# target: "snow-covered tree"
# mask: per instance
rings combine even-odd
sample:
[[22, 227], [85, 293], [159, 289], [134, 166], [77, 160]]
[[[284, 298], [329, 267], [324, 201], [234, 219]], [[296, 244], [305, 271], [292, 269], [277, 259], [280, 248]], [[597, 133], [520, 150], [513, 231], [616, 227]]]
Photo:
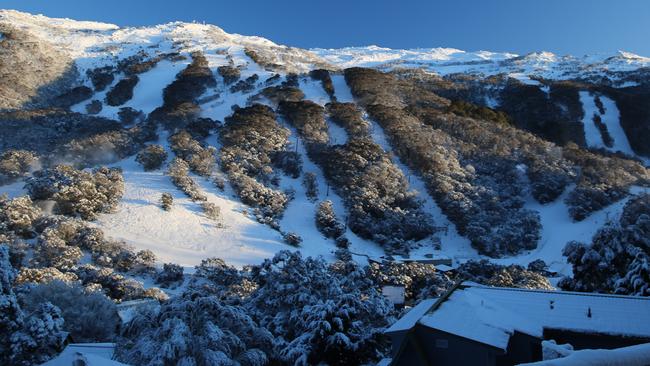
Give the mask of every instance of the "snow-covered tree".
[[149, 145], [140, 151], [136, 157], [136, 161], [142, 165], [145, 171], [149, 171], [159, 169], [166, 160], [168, 155], [164, 148], [160, 145], [154, 145]]
[[30, 237], [33, 233], [32, 227], [34, 221], [40, 216], [41, 210], [34, 206], [32, 201], [29, 196], [18, 197], [10, 200], [5, 197], [7, 196], [0, 195], [0, 234], [6, 234], [12, 232], [18, 235]]
[[333, 208], [332, 201], [326, 200], [319, 204], [315, 217], [316, 225], [319, 231], [326, 237], [335, 239], [344, 234], [345, 230], [344, 226], [337, 218]]
[[303, 177], [303, 181], [302, 183], [305, 188], [305, 193], [308, 198], [312, 201], [316, 200], [318, 196], [318, 187], [316, 174], [312, 172], [306, 172]]
[[77, 283], [67, 283], [59, 281], [54, 281], [49, 283], [31, 287], [23, 297], [25, 305], [25, 310], [30, 312], [35, 311], [44, 303], [49, 302], [61, 309], [61, 314], [65, 321], [62, 328], [71, 334], [75, 342], [103, 342], [112, 340], [119, 323], [115, 303], [100, 292], [88, 292], [84, 287]]
[[166, 192], [161, 195], [161, 206], [165, 211], [169, 211], [172, 209], [173, 203], [173, 196], [169, 193]]
[[25, 175], [32, 169], [36, 167], [38, 163], [38, 158], [34, 153], [24, 150], [7, 150], [0, 155], [0, 185], [9, 183]]
[[156, 276], [156, 283], [160, 284], [167, 287], [174, 283], [182, 282], [184, 277], [184, 272], [183, 268], [179, 265], [172, 263], [164, 263], [162, 270], [160, 270]]
[[28, 366], [45, 362], [62, 349], [65, 334], [62, 330], [63, 319], [58, 308], [48, 302], [42, 304], [34, 311], [29, 314], [25, 314], [19, 303], [13, 290], [13, 282], [15, 278], [15, 272], [10, 263], [8, 247], [0, 244], [0, 364]]
[[71, 166], [59, 165], [55, 167], [35, 172], [33, 177], [27, 180], [26, 188], [33, 200], [52, 200], [56, 202], [55, 211], [61, 214], [81, 217], [86, 220], [92, 220], [96, 218], [97, 214], [102, 212], [107, 213], [115, 209], [124, 192], [124, 182], [121, 170], [117, 168], [109, 168], [103, 167], [94, 169], [92, 173], [75, 169]]
[[279, 355], [283, 363], [303, 365], [325, 363], [332, 365], [345, 364], [361, 364], [377, 360], [386, 345], [381, 335], [384, 328], [392, 319], [392, 307], [376, 288], [372, 287], [365, 273], [356, 264], [349, 262], [335, 269], [329, 267], [322, 259], [302, 258], [299, 252], [282, 251], [258, 267], [251, 268], [251, 278], [261, 286], [243, 302], [261, 325], [267, 327], [277, 338]]
[[579, 291], [630, 294], [648, 294], [648, 257], [650, 253], [650, 195], [644, 194], [633, 198], [628, 201], [625, 206], [619, 222], [609, 222], [595, 234], [590, 245], [585, 243], [573, 242], [568, 243], [562, 252], [573, 267], [573, 278], [563, 278], [558, 285], [565, 289]]
[[223, 304], [217, 297], [204, 294], [200, 292], [189, 291], [163, 304], [157, 314], [143, 313], [137, 315], [125, 326], [117, 345], [116, 352], [118, 360], [133, 364], [184, 365], [242, 365], [259, 366], [267, 364], [274, 356], [274, 340], [272, 334], [255, 322], [242, 307]]

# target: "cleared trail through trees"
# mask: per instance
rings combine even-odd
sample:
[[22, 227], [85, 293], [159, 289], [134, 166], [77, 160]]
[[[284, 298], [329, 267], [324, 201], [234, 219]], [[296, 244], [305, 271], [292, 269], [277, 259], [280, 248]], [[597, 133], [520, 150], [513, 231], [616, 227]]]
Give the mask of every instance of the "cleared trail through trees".
[[[321, 240], [328, 242], [327, 249], [335, 250], [334, 241], [323, 237], [316, 227], [314, 217], [319, 203], [325, 200], [331, 200], [337, 217], [342, 223], [347, 221], [348, 214], [342, 199], [328, 183], [324, 176], [322, 169], [309, 158], [306, 151], [304, 142], [295, 127], [283, 118], [279, 116], [278, 120], [282, 126], [288, 128], [291, 132], [291, 138], [292, 148], [300, 155], [303, 163], [303, 173], [299, 178], [293, 179], [287, 176], [283, 176], [282, 181], [283, 188], [292, 187], [295, 191], [295, 198], [290, 202], [280, 223], [281, 228], [286, 231], [296, 231], [299, 235], [310, 234], [304, 236], [305, 241], [320, 238], [316, 240], [320, 244]], [[364, 253], [368, 256], [353, 256], [356, 260], [367, 258], [377, 259], [385, 254], [383, 249], [377, 244], [359, 237], [346, 225], [345, 237], [350, 241], [350, 251]], [[325, 104], [329, 98], [318, 81], [302, 80], [301, 85], [306, 100], [310, 100], [321, 105]], [[306, 198], [305, 189], [302, 183], [302, 176], [309, 171], [315, 174], [318, 188], [318, 198], [314, 203]], [[332, 128], [333, 122], [327, 121], [329, 127]], [[347, 134], [343, 129], [339, 127], [346, 138]], [[306, 250], [304, 254], [312, 254], [310, 250]], [[329, 259], [334, 258], [331, 254], [325, 257]]]
[[[371, 124], [371, 129], [370, 133], [373, 140], [387, 152], [391, 153], [393, 163], [399, 167], [408, 180], [410, 187], [418, 192], [418, 196], [423, 202], [423, 208], [433, 217], [435, 225], [441, 230], [433, 236], [440, 236], [441, 242], [441, 246], [440, 250], [434, 250], [432, 243], [425, 243], [419, 248], [412, 250], [411, 257], [416, 258], [428, 253], [432, 253], [451, 257], [458, 261], [463, 261], [469, 259], [478, 257], [478, 253], [471, 245], [470, 241], [458, 233], [455, 225], [449, 221], [440, 208], [427, 191], [426, 186], [420, 177], [409, 168], [392, 152], [392, 148], [383, 130], [375, 121], [369, 120], [364, 112], [364, 119]], [[354, 99], [343, 75], [333, 75], [332, 78], [335, 89], [335, 94], [339, 102], [346, 103], [355, 103]]]

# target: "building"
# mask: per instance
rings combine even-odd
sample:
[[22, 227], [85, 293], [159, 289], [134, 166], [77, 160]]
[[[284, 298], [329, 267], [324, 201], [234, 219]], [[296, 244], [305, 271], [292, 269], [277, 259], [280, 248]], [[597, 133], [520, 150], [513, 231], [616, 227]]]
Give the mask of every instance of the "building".
[[41, 365], [44, 366], [126, 366], [128, 365], [113, 360], [113, 356], [115, 345], [112, 343], [75, 343], [67, 345], [63, 352], [56, 357]]
[[386, 331], [393, 343], [391, 365], [510, 365], [542, 360], [542, 340], [554, 340], [559, 344], [570, 344], [576, 349], [612, 349], [650, 342], [650, 298], [570, 292], [491, 287], [466, 282], [457, 284], [441, 298], [422, 301]]

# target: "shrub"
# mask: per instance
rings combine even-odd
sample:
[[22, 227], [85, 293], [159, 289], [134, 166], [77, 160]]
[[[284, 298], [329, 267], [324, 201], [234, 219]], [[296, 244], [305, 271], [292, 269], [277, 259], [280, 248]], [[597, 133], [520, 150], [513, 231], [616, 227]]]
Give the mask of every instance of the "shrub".
[[156, 277], [156, 283], [160, 284], [167, 287], [174, 283], [183, 281], [184, 272], [183, 268], [179, 265], [171, 263], [164, 263], [162, 270], [159, 271]]
[[189, 172], [189, 164], [180, 158], [176, 157], [170, 163], [168, 167], [167, 173], [170, 177], [173, 183], [193, 200], [196, 201], [206, 201], [207, 197], [201, 192], [199, 187], [193, 179], [188, 176]]
[[191, 170], [196, 173], [203, 176], [210, 176], [216, 162], [216, 150], [212, 147], [205, 148], [186, 131], [184, 130], [169, 137], [171, 148], [177, 155], [188, 163]]
[[309, 200], [313, 201], [317, 200], [318, 196], [318, 186], [316, 174], [312, 172], [306, 172], [303, 177], [303, 181], [302, 183], [305, 188], [305, 193]]
[[209, 202], [202, 202], [201, 206], [207, 218], [216, 221], [221, 219], [221, 211], [220, 207], [213, 203]]
[[19, 236], [28, 237], [32, 236], [33, 229], [32, 228], [34, 222], [41, 214], [41, 210], [34, 206], [29, 196], [18, 197], [10, 200], [6, 198], [6, 195], [0, 195], [0, 233], [5, 233], [12, 232]]
[[129, 125], [135, 123], [141, 122], [144, 118], [144, 114], [142, 111], [136, 110], [130, 107], [123, 107], [119, 109], [118, 116], [120, 121], [125, 125]]
[[33, 168], [38, 164], [38, 158], [34, 153], [24, 150], [7, 150], [0, 155], [0, 185], [7, 184], [12, 182], [24, 176]]
[[[256, 104], [252, 106], [235, 110], [233, 114], [226, 118], [224, 127], [220, 129], [220, 139], [222, 143], [221, 156], [221, 164], [233, 188], [244, 203], [259, 209], [258, 221], [273, 223], [280, 217], [286, 206], [288, 198], [284, 193], [271, 188], [277, 186], [278, 178], [271, 165], [274, 159], [278, 165], [284, 164], [288, 171], [295, 170], [295, 162], [298, 156], [285, 153], [288, 142], [289, 131], [278, 124], [275, 119], [275, 115], [271, 109], [265, 106]], [[279, 159], [278, 156], [293, 156], [288, 159]], [[291, 161], [292, 168], [287, 167], [286, 161]]]
[[163, 91], [164, 106], [170, 108], [188, 102], [195, 102], [196, 98], [202, 95], [208, 87], [212, 87], [216, 85], [216, 81], [208, 65], [208, 61], [203, 54], [199, 52], [192, 53], [192, 63], [190, 64], [176, 76], [176, 80], [166, 87]]
[[365, 120], [363, 118], [361, 109], [355, 103], [341, 103], [333, 102], [325, 105], [330, 119], [335, 123], [343, 127], [351, 138], [361, 138], [369, 136], [370, 128], [370, 124]]
[[283, 240], [288, 244], [294, 246], [299, 246], [302, 241], [302, 238], [297, 234], [293, 232], [290, 232], [283, 234]]
[[139, 77], [137, 75], [133, 75], [125, 78], [119, 81], [106, 95], [106, 103], [111, 106], [118, 106], [123, 104], [132, 99], [133, 95], [133, 90], [139, 81]]
[[217, 68], [217, 72], [222, 76], [225, 84], [229, 85], [237, 81], [240, 77], [240, 72], [238, 68], [233, 66], [228, 65], [224, 65]]
[[566, 290], [593, 292], [616, 293], [629, 295], [648, 296], [650, 284], [647, 268], [647, 259], [650, 252], [650, 195], [644, 194], [629, 200], [624, 207], [623, 212], [618, 222], [612, 222], [605, 225], [594, 235], [591, 244], [587, 244], [573, 241], [566, 244], [563, 252], [573, 269], [573, 278], [565, 277], [557, 285]]
[[161, 206], [165, 211], [169, 211], [172, 209], [173, 203], [173, 199], [172, 195], [166, 192], [162, 194], [161, 199]]
[[103, 167], [95, 169], [91, 172], [77, 170], [70, 166], [64, 165], [59, 165], [55, 167], [35, 172], [33, 176], [27, 180], [26, 189], [33, 200], [52, 200], [56, 202], [55, 211], [64, 215], [79, 216], [86, 220], [92, 220], [96, 218], [98, 213], [108, 213], [115, 209], [124, 191], [124, 181], [120, 169]]
[[96, 91], [102, 91], [109, 85], [113, 82], [114, 78], [114, 70], [112, 66], [103, 67], [92, 69], [87, 70], [87, 74], [91, 81]]
[[256, 74], [254, 74], [244, 80], [240, 80], [234, 85], [230, 87], [230, 92], [235, 93], [240, 92], [247, 93], [255, 90], [256, 84], [260, 77]]
[[492, 263], [484, 259], [479, 261], [469, 261], [458, 267], [458, 271], [461, 277], [467, 280], [472, 281], [491, 286], [552, 290], [554, 289], [546, 277], [540, 273], [527, 270], [523, 266], [515, 265], [505, 266]]
[[94, 115], [99, 113], [103, 110], [103, 105], [101, 101], [97, 100], [92, 100], [90, 103], [86, 104], [85, 109], [86, 109], [86, 113]]
[[330, 238], [336, 239], [343, 235], [345, 231], [344, 225], [340, 223], [336, 217], [332, 204], [331, 200], [327, 200], [320, 203], [318, 207], [315, 218], [317, 228], [325, 237]]
[[139, 152], [135, 160], [142, 165], [145, 171], [156, 170], [160, 168], [167, 158], [168, 154], [162, 146], [158, 145], [149, 145]]

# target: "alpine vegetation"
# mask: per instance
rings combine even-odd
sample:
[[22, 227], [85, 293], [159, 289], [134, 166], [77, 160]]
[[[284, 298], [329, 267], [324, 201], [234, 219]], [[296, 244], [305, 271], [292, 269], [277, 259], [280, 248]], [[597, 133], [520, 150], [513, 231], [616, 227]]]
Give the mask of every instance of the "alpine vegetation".
[[[214, 25], [178, 22], [135, 28], [0, 10], [0, 365], [124, 363], [130, 365], [414, 365], [407, 357], [432, 356], [421, 363], [527, 363], [566, 355], [560, 362], [604, 348], [606, 354], [621, 355], [649, 340], [647, 298], [650, 294], [650, 59], [628, 53], [586, 57], [431, 49], [397, 50], [374, 46], [308, 50], [280, 45], [262, 38], [231, 34]], [[78, 343], [101, 343], [102, 353]], [[463, 355], [480, 357], [477, 362], [461, 362]], [[570, 344], [551, 346], [550, 338]], [[418, 342], [423, 333], [436, 340]], [[549, 322], [537, 327], [536, 318]]]

